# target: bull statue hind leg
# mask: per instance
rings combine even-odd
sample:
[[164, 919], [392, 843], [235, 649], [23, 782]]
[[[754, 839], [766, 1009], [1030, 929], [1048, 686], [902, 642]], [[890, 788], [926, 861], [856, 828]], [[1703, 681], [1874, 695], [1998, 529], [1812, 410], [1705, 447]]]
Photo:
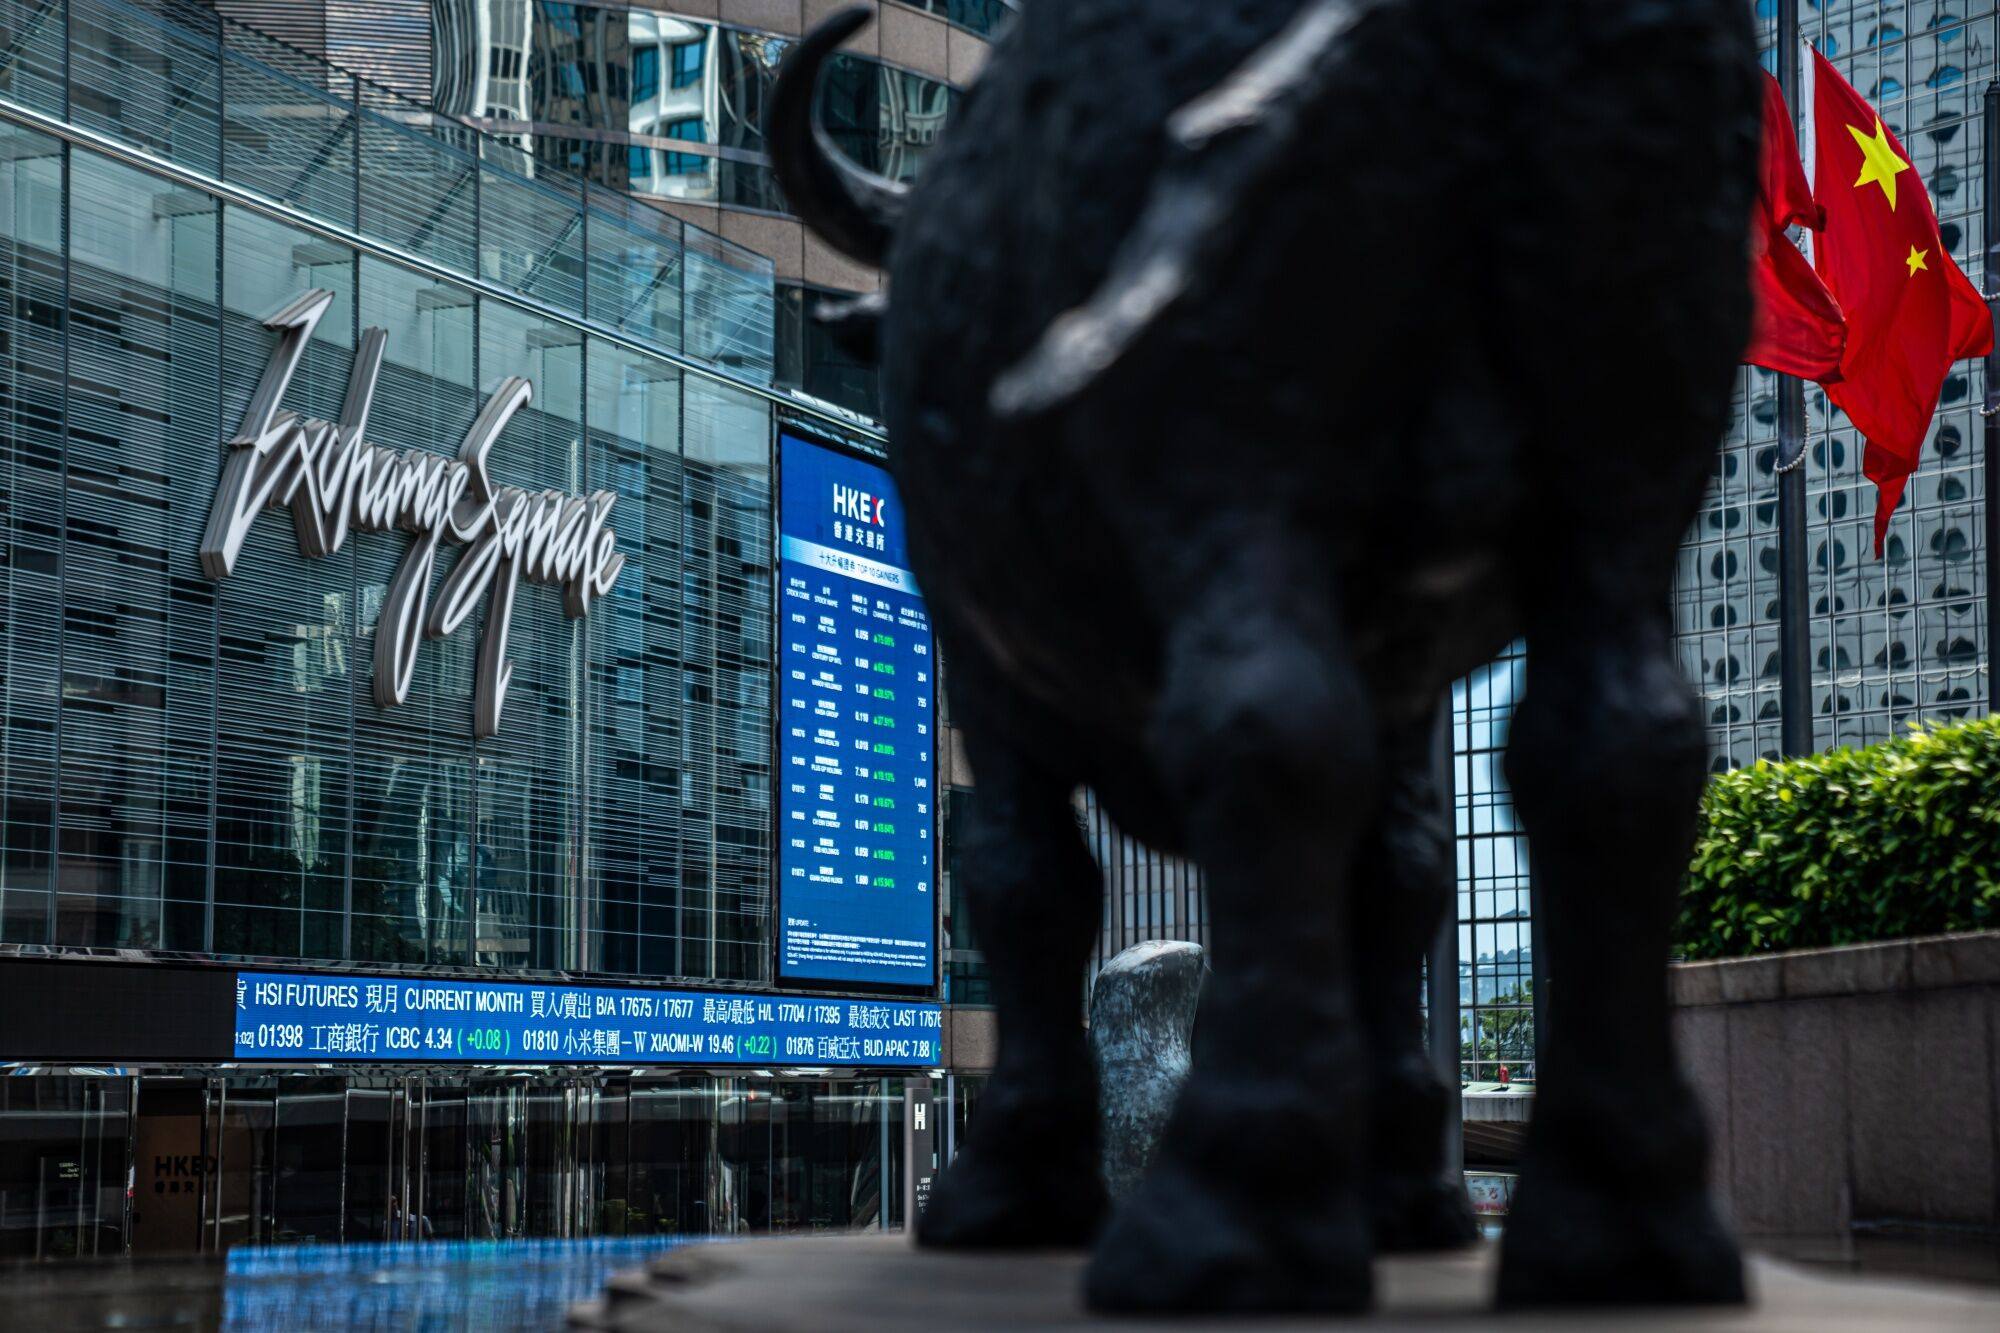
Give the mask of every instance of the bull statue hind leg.
[[1041, 711], [1006, 688], [941, 621], [939, 627], [950, 657], [952, 705], [975, 775], [969, 830], [960, 860], [964, 895], [987, 967], [998, 1024], [999, 1055], [957, 1157], [938, 1178], [915, 1232], [920, 1245], [947, 1248], [1019, 1248], [1083, 1246], [1096, 1234], [1108, 1202], [1099, 1172], [1096, 1079], [1082, 1023], [1081, 984], [1100, 929], [1103, 878], [1084, 841], [1071, 800], [1077, 783], [1023, 736], [1048, 729], [1023, 725]]
[[1179, 569], [1204, 573], [1172, 601], [1182, 609], [1171, 633], [1152, 742], [1162, 776], [1183, 814], [1185, 845], [1205, 870], [1213, 965], [1196, 1028], [1193, 1068], [1145, 1178], [1117, 1208], [1094, 1252], [1085, 1287], [1090, 1304], [1102, 1310], [1343, 1311], [1364, 1308], [1371, 1296], [1371, 1237], [1361, 1172], [1368, 1068], [1355, 1017], [1347, 900], [1356, 850], [1374, 810], [1381, 768], [1366, 685], [1351, 658], [1319, 541], [1270, 514], [1223, 526], [1234, 540], [1179, 552]]

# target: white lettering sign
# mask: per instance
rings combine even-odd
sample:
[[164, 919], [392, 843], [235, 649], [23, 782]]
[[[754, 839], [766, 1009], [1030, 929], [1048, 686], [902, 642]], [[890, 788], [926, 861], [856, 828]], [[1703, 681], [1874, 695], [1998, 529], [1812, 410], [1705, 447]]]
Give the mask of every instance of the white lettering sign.
[[[370, 327], [361, 335], [338, 422], [328, 422], [281, 410], [281, 402], [307, 343], [334, 298], [332, 292], [315, 288], [264, 321], [280, 338], [231, 448], [199, 551], [203, 571], [217, 581], [231, 574], [256, 516], [265, 509], [291, 509], [299, 549], [310, 558], [336, 553], [351, 531], [406, 531], [414, 538], [392, 577], [378, 620], [374, 657], [373, 698], [384, 709], [403, 702], [409, 692], [420, 642], [454, 634], [492, 590], [475, 672], [474, 735], [480, 739], [496, 733], [512, 667], [505, 657], [514, 597], [520, 581], [563, 587], [566, 614], [579, 618], [614, 585], [625, 559], [607, 522], [616, 495], [600, 490], [585, 498], [492, 484], [486, 455], [505, 426], [533, 397], [528, 380], [510, 376], [488, 398], [454, 459], [416, 449], [399, 452], [363, 440], [386, 344], [386, 330]], [[431, 583], [441, 545], [466, 545], [431, 606]]]

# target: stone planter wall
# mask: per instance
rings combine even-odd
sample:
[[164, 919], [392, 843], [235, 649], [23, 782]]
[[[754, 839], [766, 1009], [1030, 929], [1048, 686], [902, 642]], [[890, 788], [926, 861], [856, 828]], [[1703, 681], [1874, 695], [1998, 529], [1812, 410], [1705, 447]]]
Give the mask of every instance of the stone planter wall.
[[1714, 1180], [1744, 1234], [1804, 1235], [1847, 1231], [1855, 1223], [1914, 1223], [2000, 1231], [2000, 931], [1675, 966], [1669, 973], [1681, 1059], [1708, 1113], [1715, 1139]]

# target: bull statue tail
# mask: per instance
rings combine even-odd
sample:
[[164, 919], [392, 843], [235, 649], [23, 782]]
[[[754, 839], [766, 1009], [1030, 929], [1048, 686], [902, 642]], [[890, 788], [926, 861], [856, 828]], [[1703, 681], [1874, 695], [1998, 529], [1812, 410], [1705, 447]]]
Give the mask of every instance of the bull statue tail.
[[858, 4], [835, 12], [790, 47], [783, 60], [765, 124], [776, 178], [789, 206], [812, 231], [841, 253], [869, 267], [882, 267], [907, 199], [908, 185], [862, 169], [841, 153], [822, 126], [816, 109], [818, 82], [824, 64], [837, 48], [870, 20], [873, 9]]

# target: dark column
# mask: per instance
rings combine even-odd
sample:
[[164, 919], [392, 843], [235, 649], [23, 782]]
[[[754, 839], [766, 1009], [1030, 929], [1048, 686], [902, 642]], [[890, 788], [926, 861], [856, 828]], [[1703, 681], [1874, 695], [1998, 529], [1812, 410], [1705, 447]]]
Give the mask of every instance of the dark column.
[[[1804, 382], [1794, 377], [1780, 376], [1778, 386], [1778, 485], [1781, 749], [1786, 756], [1810, 754], [1814, 748], [1811, 704], [1810, 613], [1806, 547], [1805, 426]], [[1779, 0], [1777, 11], [1777, 75], [1796, 128], [1799, 112], [1798, 66], [1799, 36], [1797, 0]]]
[[1453, 753], [1450, 698], [1448, 694], [1438, 714], [1434, 752], [1439, 778], [1437, 785], [1450, 838], [1449, 855], [1454, 881], [1449, 903], [1427, 957], [1426, 979], [1429, 1052], [1434, 1067], [1448, 1094], [1444, 1131], [1446, 1164], [1461, 1168], [1464, 1161], [1459, 1038], [1459, 969], [1457, 923], [1457, 834], [1454, 804]]
[[[2000, 673], [1994, 662], [1995, 642], [2000, 639], [2000, 345], [1986, 359], [1983, 415], [1984, 437], [1984, 491], [1983, 495], [1986, 650], [1988, 677], [1988, 712], [2000, 712]], [[1984, 100], [1984, 124], [1985, 192], [1983, 220], [1987, 246], [1982, 284], [1990, 305], [2000, 279], [2000, 202], [1996, 202], [1996, 191], [2000, 191], [2000, 81], [1988, 84]]]

